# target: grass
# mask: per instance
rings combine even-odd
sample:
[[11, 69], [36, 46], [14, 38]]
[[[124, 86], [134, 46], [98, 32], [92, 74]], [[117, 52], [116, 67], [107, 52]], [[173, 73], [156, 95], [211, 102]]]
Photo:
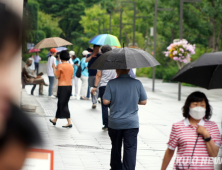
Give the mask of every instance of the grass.
[[41, 64], [46, 64], [48, 62], [46, 61], [42, 60], [38, 62]]

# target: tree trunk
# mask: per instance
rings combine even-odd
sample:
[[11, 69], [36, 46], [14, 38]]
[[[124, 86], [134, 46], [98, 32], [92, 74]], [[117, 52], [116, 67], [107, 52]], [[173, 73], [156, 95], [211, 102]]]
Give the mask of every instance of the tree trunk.
[[218, 51], [219, 51], [219, 45], [221, 37], [222, 31], [222, 21], [220, 24], [220, 27], [218, 35], [216, 42], [216, 45], [215, 50]]

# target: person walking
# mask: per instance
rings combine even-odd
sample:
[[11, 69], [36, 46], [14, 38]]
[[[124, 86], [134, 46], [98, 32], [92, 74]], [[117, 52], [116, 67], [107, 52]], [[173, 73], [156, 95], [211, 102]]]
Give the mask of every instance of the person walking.
[[35, 69], [35, 70], [37, 73], [38, 75], [39, 71], [39, 61], [41, 60], [41, 56], [40, 58], [38, 51], [34, 57]]
[[80, 64], [80, 59], [76, 57], [75, 53], [74, 51], [70, 51], [69, 54], [71, 58], [74, 65], [73, 64], [74, 70], [74, 74], [72, 80], [72, 86], [74, 86], [73, 90], [73, 92], [75, 88], [74, 98], [77, 98], [78, 92], [78, 77], [76, 77], [76, 73]]
[[[58, 87], [58, 79], [54, 78], [53, 88], [52, 91], [53, 96], [52, 99], [53, 97], [56, 98], [57, 97]], [[57, 68], [57, 67], [60, 62], [60, 60], [59, 53], [57, 53], [55, 57], [56, 59], [56, 70]]]
[[188, 96], [184, 105], [182, 109], [183, 111], [183, 116], [185, 119], [177, 123], [173, 124], [171, 132], [167, 150], [166, 150], [162, 165], [161, 170], [165, 170], [170, 162], [174, 154], [176, 147], [177, 149], [177, 156], [174, 165], [174, 169], [187, 170], [202, 170], [200, 169], [214, 170], [214, 165], [212, 162], [212, 157], [217, 157], [221, 143], [221, 139], [220, 132], [216, 123], [211, 121], [209, 121], [212, 115], [212, 109], [207, 98], [205, 94], [201, 92], [193, 92]]
[[52, 95], [52, 90], [54, 82], [54, 78], [55, 78], [53, 70], [53, 64], [55, 67], [56, 63], [56, 57], [55, 59], [56, 54], [58, 51], [54, 48], [50, 49], [50, 51], [51, 54], [48, 58], [47, 69], [47, 73], [49, 80], [49, 87], [48, 96], [52, 98], [56, 98]]
[[[92, 89], [92, 93], [95, 93], [97, 89], [98, 86], [99, 88], [99, 97], [101, 98], [102, 114], [102, 120], [104, 127], [101, 129], [105, 130], [108, 130], [108, 110], [109, 106], [104, 104], [102, 100], [103, 100], [103, 96], [108, 82], [113, 79], [116, 78], [116, 71], [114, 70], [97, 70], [97, 73], [94, 88]], [[101, 51], [103, 55], [105, 53], [107, 52], [112, 50], [112, 49], [109, 45], [105, 45], [101, 47]]]
[[60, 54], [60, 58], [62, 62], [62, 64], [59, 64], [57, 67], [57, 71], [55, 68], [55, 64], [53, 64], [53, 71], [56, 78], [58, 78], [59, 81], [58, 86], [58, 92], [57, 96], [58, 96], [57, 110], [55, 118], [52, 120], [50, 119], [49, 121], [54, 125], [56, 125], [57, 120], [66, 118], [68, 122], [68, 124], [64, 126], [61, 127], [66, 128], [72, 128], [72, 125], [70, 117], [70, 113], [68, 105], [72, 91], [72, 87], [71, 80], [73, 76], [74, 70], [72, 66], [67, 62], [70, 58], [69, 53], [66, 51], [62, 51]]
[[[88, 55], [86, 59], [86, 63], [88, 63], [88, 68], [90, 68], [93, 63], [98, 59], [101, 54], [99, 54], [100, 46], [98, 45], [94, 45], [93, 48], [93, 53]], [[93, 88], [95, 84], [95, 80], [97, 72], [97, 70], [91, 69], [89, 69], [89, 77], [88, 82], [90, 87]], [[92, 98], [92, 108], [95, 109], [97, 105], [97, 102], [99, 90], [97, 86], [97, 91], [93, 94], [91, 94]]]
[[[116, 169], [129, 170], [135, 170], [136, 163], [137, 143], [137, 137], [139, 130], [138, 105], [146, 105], [147, 101], [147, 96], [142, 83], [138, 80], [131, 78], [128, 74], [130, 70], [116, 70], [118, 78], [109, 81], [106, 87], [105, 92], [103, 96], [103, 105], [110, 105], [110, 115], [108, 119], [108, 133], [110, 137], [112, 146], [111, 153], [111, 161], [110, 163], [111, 169], [118, 170]], [[122, 142], [124, 143], [123, 158], [123, 162], [121, 162], [121, 154]]]
[[35, 66], [34, 57], [32, 54], [29, 59], [30, 61], [31, 59], [32, 63], [30, 67], [28, 67], [32, 70], [33, 76], [35, 71]]
[[88, 63], [86, 61], [86, 56], [89, 54], [88, 51], [84, 50], [82, 53], [83, 58], [82, 58], [81, 62], [80, 66], [81, 64], [81, 77], [82, 85], [81, 89], [80, 98], [82, 100], [88, 100], [88, 98], [86, 98], [87, 91], [88, 87], [88, 79], [89, 75], [88, 68]]

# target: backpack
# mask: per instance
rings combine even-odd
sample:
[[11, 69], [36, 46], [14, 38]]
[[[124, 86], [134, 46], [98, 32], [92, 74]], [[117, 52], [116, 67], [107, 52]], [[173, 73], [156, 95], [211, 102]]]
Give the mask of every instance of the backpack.
[[79, 65], [76, 73], [76, 77], [78, 78], [82, 77], [81, 76], [82, 71], [86, 70], [84, 69], [86, 68], [82, 69], [81, 66], [82, 63], [79, 64], [81, 65]]

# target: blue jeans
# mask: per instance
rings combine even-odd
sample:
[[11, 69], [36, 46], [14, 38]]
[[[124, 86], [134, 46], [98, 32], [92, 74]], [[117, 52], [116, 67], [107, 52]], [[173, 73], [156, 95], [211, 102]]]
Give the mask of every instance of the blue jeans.
[[35, 72], [36, 70], [38, 75], [39, 72], [39, 63], [35, 63]]
[[90, 90], [90, 86], [88, 86], [87, 96], [85, 97], [90, 98], [90, 93], [91, 95]]
[[52, 90], [54, 82], [54, 78], [56, 77], [53, 76], [48, 76], [49, 80], [49, 88], [48, 95], [51, 96], [52, 94]]

